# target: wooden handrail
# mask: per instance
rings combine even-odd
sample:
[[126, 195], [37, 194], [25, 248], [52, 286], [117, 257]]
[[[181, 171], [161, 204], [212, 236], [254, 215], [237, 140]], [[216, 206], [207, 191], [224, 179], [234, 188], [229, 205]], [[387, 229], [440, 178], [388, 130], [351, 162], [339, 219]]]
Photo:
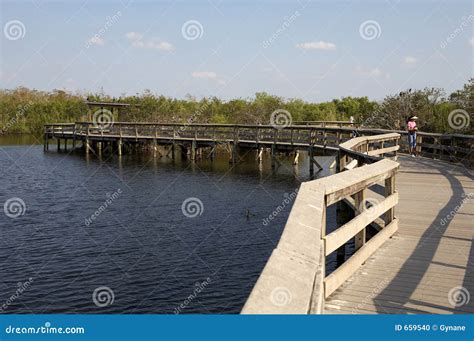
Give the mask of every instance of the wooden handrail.
[[[380, 157], [357, 152], [359, 166], [346, 171], [340, 168], [340, 173], [324, 178], [307, 182], [301, 185], [279, 242], [269, 259], [247, 300], [242, 310], [243, 314], [292, 314], [323, 313], [325, 299], [356, 271], [365, 260], [383, 244], [398, 229], [398, 221], [393, 214], [393, 210], [398, 202], [398, 197], [393, 184], [399, 165], [396, 161]], [[386, 181], [386, 198], [366, 211], [364, 202], [356, 202], [356, 217], [331, 233], [326, 234], [326, 213], [327, 207], [353, 195], [360, 200], [365, 190], [381, 181]], [[343, 265], [326, 277], [325, 272], [326, 257], [352, 238], [359, 236], [363, 232], [364, 239], [355, 252]], [[383, 135], [355, 138], [347, 142], [344, 147], [350, 154], [341, 154], [344, 158], [354, 156], [354, 149], [389, 141], [398, 141], [400, 134], [393, 133]], [[365, 228], [383, 214], [386, 217], [385, 226], [382, 231], [366, 242], [365, 237]]]
[[[253, 136], [248, 141], [269, 141], [274, 139], [268, 135], [273, 135], [277, 129], [280, 141], [287, 142], [295, 146], [304, 144], [310, 146], [318, 145], [333, 150], [337, 148], [349, 159], [349, 154], [355, 159], [376, 162], [378, 158], [370, 158], [382, 154], [391, 154], [395, 156], [398, 151], [408, 152], [407, 131], [392, 131], [381, 129], [377, 129], [337, 126], [293, 125], [283, 128], [270, 125], [220, 124], [178, 123], [130, 122], [112, 122], [109, 129], [104, 132], [103, 136], [115, 134], [119, 135], [119, 127], [123, 128], [122, 135], [125, 139], [127, 130], [140, 129], [140, 137], [157, 137], [147, 129], [154, 129], [162, 133], [172, 133], [166, 129], [176, 129], [176, 135], [185, 134], [193, 129], [203, 129], [199, 137], [205, 136], [207, 127], [209, 138], [218, 137], [220, 133], [229, 135], [228, 138], [234, 140], [231, 130], [237, 129], [241, 131], [242, 140], [245, 140], [245, 136]], [[463, 163], [469, 167], [474, 166], [474, 136], [458, 134], [444, 134], [417, 132], [417, 151], [419, 155]], [[95, 122], [77, 122], [75, 123], [55, 123], [45, 125], [45, 134], [51, 133], [53, 129], [66, 129], [73, 126], [77, 134], [81, 134], [89, 128], [99, 127]], [[394, 134], [400, 134], [398, 147], [394, 145], [374, 146], [374, 143], [383, 143], [383, 141], [374, 141], [371, 136], [386, 135], [389, 141]], [[367, 146], [368, 150], [362, 150], [356, 146]], [[344, 162], [341, 163], [341, 169], [345, 168]], [[91, 130], [91, 136], [94, 136], [94, 130]], [[254, 138], [258, 130], [258, 139]], [[371, 156], [364, 158], [363, 154]]]

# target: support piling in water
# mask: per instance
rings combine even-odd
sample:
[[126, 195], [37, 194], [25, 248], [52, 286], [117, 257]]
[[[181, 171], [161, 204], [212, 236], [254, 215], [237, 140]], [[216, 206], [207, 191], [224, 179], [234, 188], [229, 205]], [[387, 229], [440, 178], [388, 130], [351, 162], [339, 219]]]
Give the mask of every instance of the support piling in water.
[[293, 162], [293, 165], [297, 165], [299, 161], [299, 151], [297, 150], [295, 150], [295, 154]]
[[155, 138], [153, 141], [153, 157], [155, 157], [156, 158], [158, 150], [157, 149], [157, 142]]
[[193, 160], [193, 162], [196, 158], [196, 141], [193, 140], [191, 146], [191, 160]]
[[85, 148], [86, 154], [89, 154], [91, 148], [90, 145], [89, 139], [86, 139], [85, 142]]
[[259, 147], [258, 149], [257, 156], [257, 161], [261, 162], [263, 158], [263, 147]]

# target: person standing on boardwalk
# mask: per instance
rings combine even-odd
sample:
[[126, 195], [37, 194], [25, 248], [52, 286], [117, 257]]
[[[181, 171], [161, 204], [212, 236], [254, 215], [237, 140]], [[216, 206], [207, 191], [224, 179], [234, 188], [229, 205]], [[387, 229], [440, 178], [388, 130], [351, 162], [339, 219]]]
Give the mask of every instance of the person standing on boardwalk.
[[407, 121], [408, 139], [409, 147], [409, 151], [413, 158], [414, 157], [416, 156], [416, 133], [418, 129], [417, 127], [416, 120], [419, 118], [416, 116], [410, 116]]

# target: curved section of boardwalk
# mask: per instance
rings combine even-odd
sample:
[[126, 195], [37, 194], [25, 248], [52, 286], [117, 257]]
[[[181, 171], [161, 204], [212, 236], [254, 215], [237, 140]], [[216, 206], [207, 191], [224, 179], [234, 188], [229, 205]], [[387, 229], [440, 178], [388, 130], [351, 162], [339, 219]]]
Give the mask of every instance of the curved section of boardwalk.
[[[324, 313], [329, 314], [413, 313], [417, 314], [430, 313], [442, 314], [457, 313], [474, 313], [474, 246], [473, 242], [474, 224], [474, 184], [472, 172], [462, 166], [425, 158], [412, 158], [404, 156], [399, 158], [401, 164], [396, 186], [400, 199], [395, 214], [400, 220], [398, 232], [370, 257], [364, 265], [344, 284], [326, 299]], [[465, 304], [458, 306], [454, 305], [456, 298]]]
[[[337, 127], [293, 126], [282, 128], [271, 126], [198, 124], [118, 123], [105, 127], [88, 122], [77, 122], [70, 124], [53, 124], [45, 126], [45, 150], [48, 150], [48, 138], [56, 138], [60, 150], [60, 140], [72, 139], [74, 148], [77, 140], [82, 141], [84, 152], [106, 149], [121, 155], [123, 146], [132, 151], [137, 147], [152, 148], [156, 157], [157, 145], [172, 146], [165, 154], [174, 157], [176, 147], [180, 148], [183, 157], [189, 155], [194, 160], [199, 148], [210, 148], [209, 157], [213, 157], [217, 144], [227, 144], [230, 162], [238, 162], [238, 147], [257, 149], [259, 158], [264, 147], [271, 149], [272, 167], [277, 165], [276, 152], [294, 151], [297, 164], [299, 149], [308, 150], [311, 175], [315, 165], [320, 168], [314, 157], [315, 148], [337, 154], [336, 161], [337, 174], [302, 184], [281, 238], [247, 300], [242, 313], [276, 314], [343, 313], [474, 313], [474, 249], [473, 245], [474, 217], [474, 184], [472, 172], [462, 165], [472, 165], [474, 137], [467, 135], [447, 135], [419, 133], [425, 140], [420, 142], [417, 150], [421, 155], [458, 162], [451, 163], [425, 158], [402, 157], [396, 162], [397, 152], [406, 150], [406, 139], [399, 140], [402, 132]], [[339, 228], [326, 232], [326, 211], [330, 205], [335, 205]], [[334, 253], [345, 262], [329, 275], [325, 272], [326, 257]], [[349, 257], [344, 257], [346, 243], [354, 240], [354, 253]], [[281, 293], [289, 299], [282, 303], [277, 300]]]

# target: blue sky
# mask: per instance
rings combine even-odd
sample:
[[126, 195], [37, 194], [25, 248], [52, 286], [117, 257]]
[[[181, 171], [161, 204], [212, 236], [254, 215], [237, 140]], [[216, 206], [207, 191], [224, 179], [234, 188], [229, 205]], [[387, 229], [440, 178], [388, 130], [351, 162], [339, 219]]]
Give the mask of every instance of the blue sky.
[[378, 100], [389, 94], [408, 88], [441, 87], [450, 92], [461, 87], [473, 75], [474, 11], [471, 1], [215, 1], [60, 1], [50, 2], [35, 0], [31, 1], [1, 1], [1, 54], [0, 87], [6, 89], [24, 86], [41, 90], [63, 89], [73, 92], [99, 91], [113, 95], [141, 93], [146, 88], [157, 94], [181, 98], [189, 94], [196, 97], [217, 96], [225, 99], [253, 96], [255, 92], [264, 91], [287, 98], [300, 98], [314, 102], [349, 96], [365, 96]]

